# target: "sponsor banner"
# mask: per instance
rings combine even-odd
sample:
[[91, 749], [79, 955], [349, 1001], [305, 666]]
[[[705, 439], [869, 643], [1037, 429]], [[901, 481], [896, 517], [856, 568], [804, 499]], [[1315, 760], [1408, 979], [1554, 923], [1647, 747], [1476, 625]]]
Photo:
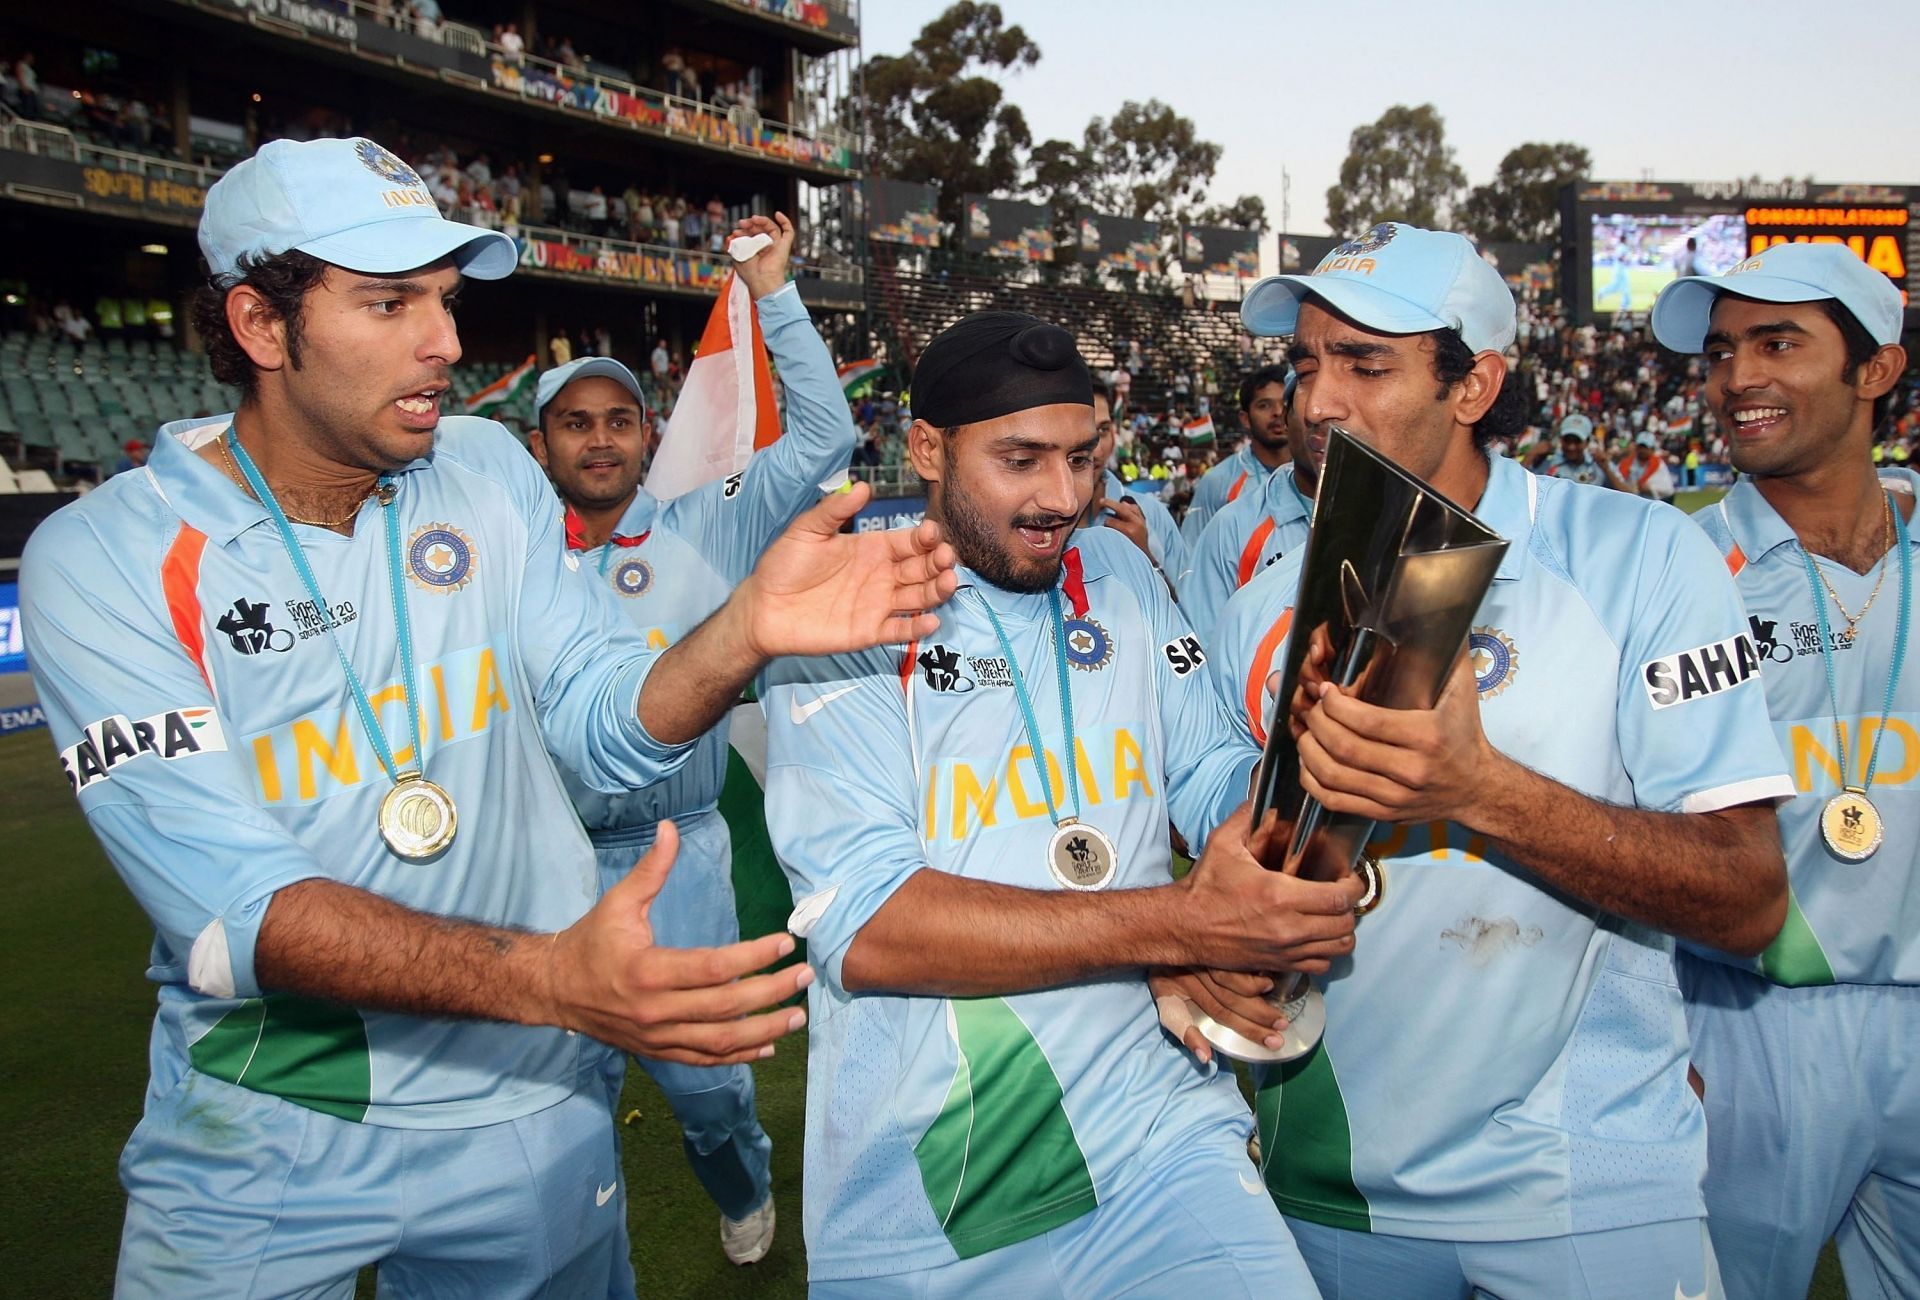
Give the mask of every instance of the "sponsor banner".
[[871, 500], [856, 515], [852, 523], [852, 531], [862, 533], [917, 526], [925, 517], [926, 500], [923, 496]]
[[0, 674], [24, 672], [27, 668], [18, 604], [18, 583], [0, 583]]
[[739, 7], [774, 17], [816, 28], [833, 34], [854, 37], [859, 33], [857, 20], [844, 3], [831, 5], [815, 0], [727, 0]]
[[681, 251], [655, 247], [575, 244], [550, 239], [521, 236], [514, 240], [520, 251], [520, 266], [525, 270], [674, 288], [717, 294], [730, 269], [725, 261], [689, 250]]
[[46, 722], [43, 707], [36, 701], [16, 706], [0, 706], [0, 738], [15, 732], [45, 728]]
[[73, 196], [83, 209], [152, 218], [176, 224], [197, 223], [204, 202], [205, 188], [199, 183], [200, 169], [170, 168], [163, 160], [153, 160], [148, 171], [123, 170], [114, 165], [119, 160], [108, 154], [100, 154], [100, 161], [84, 163], [9, 150], [0, 150], [0, 186], [16, 185]]
[[1076, 212], [1075, 226], [1079, 261], [1111, 270], [1150, 274], [1158, 270], [1162, 236], [1160, 223], [1080, 209]]
[[1181, 263], [1188, 273], [1246, 278], [1255, 278], [1259, 275], [1258, 236], [1254, 231], [1233, 228], [1189, 226], [1182, 231]]
[[937, 191], [934, 186], [869, 177], [863, 185], [869, 223], [869, 237], [874, 240], [924, 247], [939, 247], [939, 219], [936, 212]]
[[1045, 205], [1012, 201], [979, 194], [965, 194], [963, 198], [964, 221], [962, 244], [965, 251], [1029, 262], [1052, 261], [1054, 246], [1050, 209]]

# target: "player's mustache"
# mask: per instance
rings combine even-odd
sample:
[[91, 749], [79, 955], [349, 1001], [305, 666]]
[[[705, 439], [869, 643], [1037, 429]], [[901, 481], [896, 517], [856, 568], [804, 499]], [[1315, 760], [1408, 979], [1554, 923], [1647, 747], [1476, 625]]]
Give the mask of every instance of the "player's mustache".
[[1072, 522], [1074, 516], [1058, 515], [1047, 515], [1045, 516], [1036, 516], [1016, 517], [1013, 521], [1013, 526], [1017, 528], [1048, 529], [1064, 526]]

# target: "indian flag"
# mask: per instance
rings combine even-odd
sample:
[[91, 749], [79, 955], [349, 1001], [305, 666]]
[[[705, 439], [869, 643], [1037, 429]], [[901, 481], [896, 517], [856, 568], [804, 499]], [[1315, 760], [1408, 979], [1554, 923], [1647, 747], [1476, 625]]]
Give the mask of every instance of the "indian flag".
[[1695, 428], [1695, 418], [1690, 414], [1667, 424], [1667, 436], [1671, 438], [1689, 438], [1693, 435]]
[[467, 415], [481, 415], [505, 406], [533, 386], [536, 370], [536, 358], [530, 354], [522, 364], [491, 384], [468, 397], [463, 405]]
[[756, 309], [744, 282], [730, 272], [710, 315], [646, 480], [647, 490], [659, 500], [671, 500], [709, 482], [742, 472], [756, 450], [770, 446], [781, 434], [766, 349]]
[[837, 368], [845, 396], [850, 399], [863, 395], [883, 368], [881, 363], [872, 358], [842, 364]]
[[1182, 422], [1181, 429], [1183, 437], [1188, 443], [1209, 443], [1215, 440], [1215, 429], [1210, 415]]

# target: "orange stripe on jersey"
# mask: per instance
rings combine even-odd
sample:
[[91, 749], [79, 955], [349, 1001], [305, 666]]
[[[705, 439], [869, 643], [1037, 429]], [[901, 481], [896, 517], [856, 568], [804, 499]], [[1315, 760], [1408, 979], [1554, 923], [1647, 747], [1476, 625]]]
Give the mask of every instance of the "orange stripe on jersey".
[[207, 541], [206, 535], [184, 525], [163, 559], [161, 571], [163, 592], [176, 637], [192, 659], [211, 690], [212, 684], [206, 660], [203, 613], [197, 589], [202, 555]]
[[903, 691], [903, 695], [909, 691], [912, 674], [915, 663], [918, 643], [916, 639], [907, 644], [899, 669], [899, 676]]
[[1245, 689], [1248, 723], [1255, 742], [1264, 746], [1268, 735], [1261, 707], [1265, 681], [1272, 670], [1272, 659], [1290, 629], [1294, 611], [1291, 607], [1283, 611], [1261, 639], [1250, 667]]
[[1225, 499], [1229, 503], [1235, 500], [1242, 490], [1247, 481], [1249, 476], [1248, 472], [1243, 471], [1229, 489]]
[[1239, 558], [1236, 587], [1243, 587], [1250, 581], [1258, 566], [1260, 553], [1265, 541], [1273, 532], [1276, 525], [1269, 515], [1254, 531]]
[[1736, 543], [1730, 553], [1724, 557], [1731, 576], [1737, 577], [1747, 565], [1747, 558]]

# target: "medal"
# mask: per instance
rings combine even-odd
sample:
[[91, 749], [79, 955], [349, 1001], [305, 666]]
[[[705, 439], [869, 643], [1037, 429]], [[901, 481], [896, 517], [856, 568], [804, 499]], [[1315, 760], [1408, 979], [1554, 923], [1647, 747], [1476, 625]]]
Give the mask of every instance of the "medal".
[[434, 857], [452, 842], [457, 826], [457, 812], [451, 798], [442, 787], [412, 772], [405, 772], [382, 800], [378, 815], [378, 826], [383, 839], [396, 856], [416, 861]]
[[[1882, 818], [1866, 793], [1874, 782], [1880, 747], [1871, 746], [1864, 775], [1858, 787], [1843, 784], [1850, 766], [1838, 699], [1832, 637], [1826, 612], [1825, 581], [1810, 553], [1801, 548], [1814, 602], [1821, 655], [1826, 674], [1836, 734], [1836, 752], [1843, 789], [1824, 803], [1819, 817], [1822, 838], [1831, 854], [1847, 862], [1864, 862], [1876, 852], [1883, 840]], [[1904, 658], [1909, 624], [1911, 596], [1911, 565], [1907, 524], [1888, 495], [1885, 499], [1894, 525], [1901, 580], [1899, 613], [1893, 654], [1878, 731], [1884, 736]], [[1871, 596], [1858, 615], [1849, 619], [1848, 640], [1874, 600]], [[1862, 749], [1866, 748], [1864, 720], [1861, 729]]]
[[1866, 860], [1880, 847], [1882, 840], [1881, 817], [1863, 790], [1849, 787], [1827, 801], [1822, 810], [1820, 820], [1822, 836], [1830, 851], [1847, 861], [1858, 862]]
[[1079, 891], [1094, 891], [1108, 887], [1118, 875], [1118, 853], [1113, 841], [1100, 829], [1080, 820], [1081, 806], [1078, 783], [1067, 634], [1058, 589], [1048, 591], [1062, 719], [1066, 774], [1073, 815], [1063, 817], [1057, 808], [1049, 771], [1049, 763], [1017, 657], [998, 617], [984, 596], [980, 600], [998, 639], [1021, 713], [1046, 807], [1056, 827], [1046, 846], [1045, 863], [1048, 874], [1063, 887]]
[[1117, 860], [1115, 847], [1107, 835], [1097, 828], [1070, 817], [1063, 820], [1057, 827], [1048, 844], [1048, 865], [1055, 880], [1069, 889], [1087, 891], [1103, 889], [1113, 878]]
[[[425, 861], [443, 852], [452, 843], [457, 827], [457, 811], [451, 795], [441, 786], [425, 779], [422, 769], [400, 769], [369, 699], [331, 624], [327, 629], [363, 727], [385, 773], [393, 783], [379, 806], [376, 822], [381, 838], [396, 856], [409, 861]], [[381, 475], [376, 496], [385, 520], [390, 582], [402, 668], [403, 701], [411, 728], [413, 761], [423, 769], [425, 761], [415, 683], [414, 660], [400, 543], [396, 485], [389, 475]], [[285, 550], [317, 609], [330, 609], [284, 512], [249, 455], [229, 428], [224, 436], [231, 445], [230, 454], [254, 494], [275, 522]]]

